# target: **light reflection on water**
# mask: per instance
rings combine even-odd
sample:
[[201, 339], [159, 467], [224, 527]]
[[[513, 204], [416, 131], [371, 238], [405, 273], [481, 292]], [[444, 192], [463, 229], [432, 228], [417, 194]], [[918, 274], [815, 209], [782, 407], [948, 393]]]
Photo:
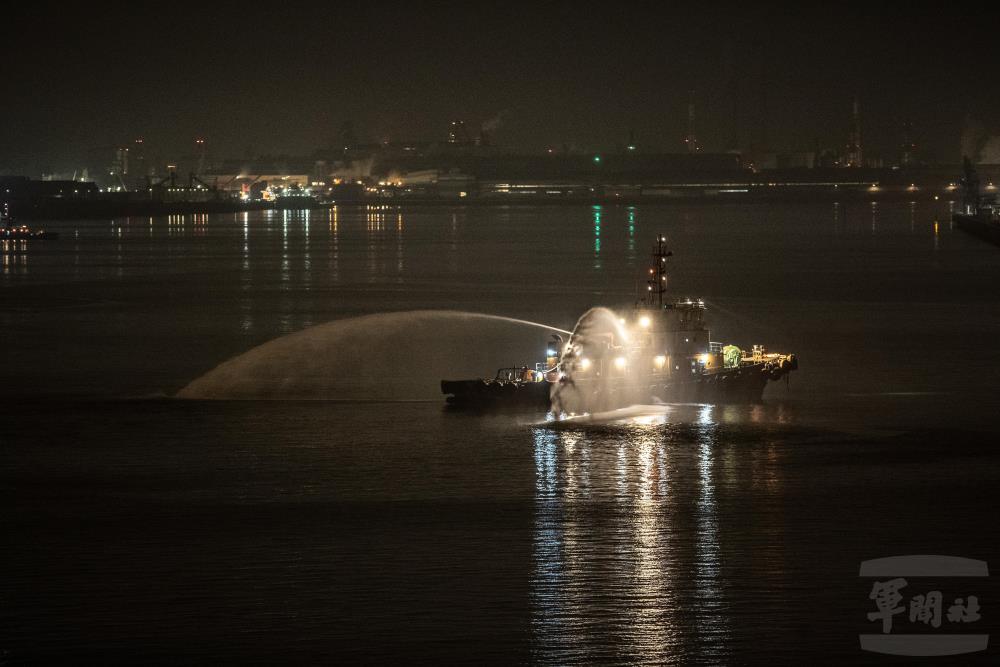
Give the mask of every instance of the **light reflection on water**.
[[2, 272], [5, 277], [14, 274], [25, 275], [28, 271], [28, 242], [23, 240], [17, 241], [5, 240], [0, 243], [0, 254], [2, 254]]
[[699, 415], [699, 443], [697, 447], [698, 493], [695, 534], [695, 575], [696, 598], [701, 602], [696, 629], [705, 638], [704, 645], [722, 647], [726, 639], [727, 620], [724, 610], [726, 605], [720, 582], [721, 574], [721, 560], [720, 531], [714, 478], [717, 466], [716, 456], [718, 449], [712, 422], [712, 406], [704, 406]]
[[592, 207], [593, 215], [594, 239], [594, 260], [593, 269], [598, 270], [602, 269], [601, 254], [601, 228], [603, 207], [600, 205], [595, 205]]
[[337, 206], [333, 206], [329, 212], [329, 257], [328, 266], [330, 281], [334, 284], [340, 283], [340, 248], [339, 244], [340, 234], [339, 210]]
[[[9, 587], [3, 612], [26, 621], [13, 630], [9, 653], [28, 662], [46, 649], [96, 660], [113, 646], [150, 663], [239, 657], [243, 661], [315, 662], [317, 654], [343, 661], [456, 663], [475, 653], [482, 663], [594, 664], [604, 662], [648, 664], [811, 664], [850, 664], [857, 656], [855, 621], [863, 629], [868, 600], [856, 577], [858, 560], [920, 542], [996, 552], [994, 532], [978, 532], [989, 520], [993, 497], [961, 493], [966, 488], [996, 488], [997, 470], [992, 442], [962, 453], [951, 433], [934, 447], [775, 429], [767, 404], [755, 420], [753, 410], [674, 406], [663, 420], [586, 424], [563, 428], [512, 424], [510, 419], [448, 414], [428, 405], [131, 401], [10, 409], [0, 482], [20, 511], [2, 519]], [[907, 472], [891, 485], [876, 483], [899, 470], [901, 455]], [[937, 498], [928, 489], [957, 492]]]
[[635, 206], [629, 206], [627, 210], [628, 222], [628, 260], [630, 266], [634, 266], [636, 257], [636, 226], [637, 219]]
[[[785, 526], [776, 507], [783, 489], [782, 464], [775, 441], [757, 430], [767, 432], [789, 416], [781, 404], [746, 406], [679, 405], [637, 406], [585, 422], [544, 422], [533, 429], [535, 480], [533, 559], [531, 587], [533, 657], [558, 664], [627, 659], [635, 663], [682, 663], [692, 659], [726, 662], [746, 647], [734, 637], [733, 608], [741, 603], [742, 585], [780, 586], [784, 568], [780, 550]], [[742, 530], [750, 521], [767, 546], [758, 553], [744, 552]], [[752, 509], [732, 497], [738, 488], [752, 487], [757, 503]]]
[[[749, 466], [740, 462], [747, 452], [738, 452], [721, 426], [774, 422], [774, 406], [735, 407], [725, 412], [711, 406], [678, 406], [607, 422], [582, 424], [577, 428], [549, 428], [540, 425], [534, 429], [535, 495], [532, 590], [533, 656], [546, 662], [575, 663], [622, 658], [641, 663], [680, 662], [694, 651], [703, 658], [724, 659], [732, 654], [726, 554], [720, 517], [719, 484], [730, 486], [749, 481], [765, 496], [778, 492], [781, 483], [773, 446]], [[764, 522], [770, 538], [779, 539], [777, 523]]]
[[450, 220], [448, 248], [448, 273], [453, 274], [458, 273], [458, 265], [459, 248], [458, 235], [459, 225], [458, 212], [453, 211], [450, 216]]

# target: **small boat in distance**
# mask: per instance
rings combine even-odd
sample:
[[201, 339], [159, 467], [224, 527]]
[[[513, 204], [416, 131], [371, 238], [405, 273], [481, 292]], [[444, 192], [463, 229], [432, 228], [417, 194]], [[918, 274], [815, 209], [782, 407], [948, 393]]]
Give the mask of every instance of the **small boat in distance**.
[[32, 230], [25, 225], [17, 225], [9, 212], [9, 204], [5, 202], [0, 217], [0, 241], [37, 240], [54, 240], [58, 238], [58, 233], [41, 230]]
[[665, 249], [665, 237], [658, 236], [648, 277], [646, 298], [636, 304], [629, 317], [622, 317], [604, 308], [593, 309], [582, 317], [568, 342], [555, 334], [548, 347], [545, 362], [528, 367], [501, 369], [494, 379], [441, 381], [441, 388], [450, 406], [472, 409], [550, 409], [567, 414], [609, 410], [636, 404], [660, 402], [723, 403], [758, 403], [768, 382], [786, 379], [799, 363], [794, 354], [768, 352], [762, 345], [753, 345], [748, 352], [732, 344], [712, 341], [703, 317], [707, 309], [702, 299], [664, 299], [667, 284], [666, 261], [673, 254]]
[[58, 233], [41, 230], [34, 231], [24, 225], [18, 226], [6, 226], [0, 227], [0, 241], [35, 240], [56, 240], [58, 237]]

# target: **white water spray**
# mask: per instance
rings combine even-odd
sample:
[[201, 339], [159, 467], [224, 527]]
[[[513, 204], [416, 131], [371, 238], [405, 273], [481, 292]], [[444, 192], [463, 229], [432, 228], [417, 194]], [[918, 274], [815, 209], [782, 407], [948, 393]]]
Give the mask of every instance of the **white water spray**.
[[272, 399], [439, 400], [441, 379], [461, 379], [491, 374], [498, 367], [522, 365], [526, 360], [540, 358], [545, 342], [532, 328], [571, 334], [562, 329], [520, 319], [458, 311], [429, 310], [376, 314], [333, 321], [275, 339], [228, 360], [181, 389], [176, 397], [191, 399]]
[[560, 364], [564, 375], [561, 381], [552, 386], [550, 396], [553, 414], [565, 415], [601, 412], [614, 408], [619, 399], [612, 379], [609, 372], [612, 367], [612, 351], [607, 344], [609, 334], [620, 342], [627, 342], [630, 336], [616, 314], [607, 308], [600, 307], [590, 309], [580, 317], [560, 358]]

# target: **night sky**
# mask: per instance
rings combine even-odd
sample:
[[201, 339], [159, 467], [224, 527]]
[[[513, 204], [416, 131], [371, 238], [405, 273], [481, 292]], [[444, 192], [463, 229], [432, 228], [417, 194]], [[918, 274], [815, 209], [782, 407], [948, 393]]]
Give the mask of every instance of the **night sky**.
[[72, 7], [26, 3], [8, 11], [4, 49], [5, 90], [0, 110], [0, 173], [64, 171], [142, 135], [150, 152], [166, 160], [190, 153], [195, 136], [207, 137], [212, 157], [301, 154], [332, 145], [342, 122], [352, 120], [362, 141], [445, 139], [450, 119], [464, 119], [474, 133], [483, 122], [492, 124], [497, 145], [535, 151], [547, 146], [609, 149], [626, 144], [631, 130], [642, 150], [682, 151], [689, 97], [696, 102], [698, 135], [706, 151], [726, 150], [735, 138], [740, 149], [813, 150], [816, 145], [840, 149], [846, 144], [853, 96], [860, 97], [866, 151], [894, 159], [903, 121], [910, 120], [925, 158], [958, 161], [963, 132], [1000, 133], [1000, 97], [993, 92], [1000, 62], [988, 16], [963, 16], [947, 5], [927, 10], [849, 9], [829, 3], [825, 10], [806, 11], [754, 3], [754, 11], [714, 8], [713, 13], [692, 13], [682, 5], [621, 6], [466, 4], [437, 9], [351, 4], [233, 5], [208, 9], [175, 4], [117, 9], [86, 3]]

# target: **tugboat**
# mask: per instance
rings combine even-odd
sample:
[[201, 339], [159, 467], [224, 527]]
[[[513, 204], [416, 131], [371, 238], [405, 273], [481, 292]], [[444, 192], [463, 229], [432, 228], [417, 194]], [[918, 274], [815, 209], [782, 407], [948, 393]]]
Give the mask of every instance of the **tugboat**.
[[953, 222], [957, 228], [990, 243], [1000, 246], [1000, 207], [997, 203], [995, 195], [988, 197], [981, 196], [979, 177], [969, 158], [965, 157], [963, 161], [963, 177], [962, 182], [964, 194], [962, 212], [953, 214]]
[[[492, 380], [441, 381], [441, 387], [450, 406], [475, 409], [530, 408], [570, 412], [572, 404], [591, 411], [617, 408], [638, 403], [664, 402], [721, 403], [760, 403], [766, 383], [787, 378], [800, 364], [795, 354], [769, 352], [761, 345], [753, 345], [748, 352], [734, 345], [712, 341], [704, 319], [706, 308], [703, 299], [666, 299], [668, 249], [665, 237], [657, 236], [648, 277], [646, 298], [636, 303], [630, 317], [618, 317], [604, 309], [596, 309], [584, 316], [567, 342], [554, 335], [544, 363], [535, 364], [535, 368], [501, 369]], [[603, 321], [603, 325], [583, 325], [590, 313], [597, 313], [593, 319]]]
[[34, 231], [24, 225], [16, 225], [9, 211], [9, 204], [5, 201], [0, 218], [0, 241], [39, 240], [54, 240], [58, 238], [58, 233], [51, 232], [47, 232], [43, 230]]

